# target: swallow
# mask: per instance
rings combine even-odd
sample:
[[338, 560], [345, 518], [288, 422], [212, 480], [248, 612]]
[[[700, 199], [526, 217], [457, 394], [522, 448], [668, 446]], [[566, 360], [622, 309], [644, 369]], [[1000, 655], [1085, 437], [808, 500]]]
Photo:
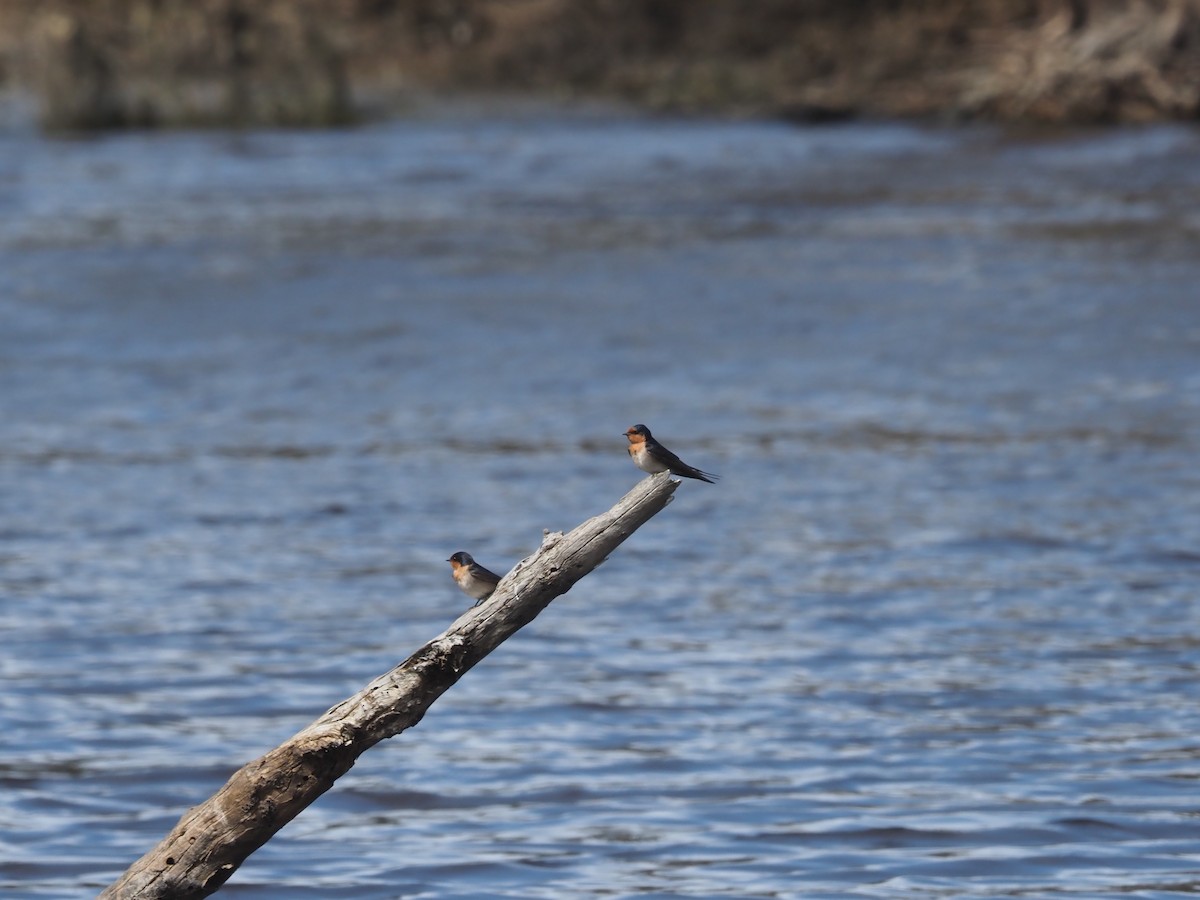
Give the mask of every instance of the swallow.
[[640, 423], [631, 427], [624, 432], [629, 441], [628, 452], [637, 467], [648, 473], [653, 474], [669, 470], [673, 474], [696, 479], [713, 484], [719, 476], [704, 472], [685, 463], [655, 439], [647, 427]]
[[492, 594], [500, 580], [500, 576], [477, 563], [468, 552], [458, 551], [446, 560], [451, 563], [453, 579], [462, 591], [478, 601], [473, 605], [477, 606]]

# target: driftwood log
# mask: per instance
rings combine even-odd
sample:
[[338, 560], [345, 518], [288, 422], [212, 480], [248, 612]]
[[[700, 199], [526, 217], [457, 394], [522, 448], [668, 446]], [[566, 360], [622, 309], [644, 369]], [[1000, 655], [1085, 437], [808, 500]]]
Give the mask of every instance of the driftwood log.
[[506, 575], [488, 600], [464, 613], [446, 631], [416, 651], [409, 658], [333, 708], [283, 744], [237, 771], [213, 797], [188, 811], [160, 844], [141, 858], [99, 896], [104, 900], [119, 898], [201, 898], [216, 892], [248, 856], [347, 773], [362, 752], [418, 723], [432, 703], [473, 666], [597, 566], [632, 533], [668, 504], [678, 483], [664, 473], [643, 479], [609, 511], [588, 520], [567, 534], [547, 533], [540, 548]]

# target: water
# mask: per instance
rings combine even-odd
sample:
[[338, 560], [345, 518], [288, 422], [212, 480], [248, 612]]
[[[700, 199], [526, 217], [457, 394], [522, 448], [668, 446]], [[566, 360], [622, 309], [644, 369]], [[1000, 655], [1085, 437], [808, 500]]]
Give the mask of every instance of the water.
[[1200, 892], [1200, 683], [1200, 475], [1200, 133], [1173, 128], [1036, 137], [878, 125], [820, 128], [529, 113], [433, 117], [338, 133], [154, 134], [52, 142], [12, 129], [0, 138], [0, 779], [0, 893], [11, 898], [84, 897], [99, 891], [241, 765], [277, 744], [442, 630], [471, 602], [453, 588], [445, 558], [460, 548], [502, 571], [536, 548], [543, 528], [566, 529], [613, 504], [640, 476], [624, 455], [621, 431], [643, 421], [687, 461], [725, 476], [717, 486], [685, 482], [672, 505], [439, 701], [419, 727], [371, 750], [338, 785], [248, 860], [221, 893], [248, 898], [734, 897], [827, 898], [1161, 897]]

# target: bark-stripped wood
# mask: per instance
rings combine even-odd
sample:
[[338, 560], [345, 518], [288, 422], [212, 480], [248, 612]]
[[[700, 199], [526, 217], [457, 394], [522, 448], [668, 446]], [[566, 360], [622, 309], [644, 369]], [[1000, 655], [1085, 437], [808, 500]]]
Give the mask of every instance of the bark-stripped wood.
[[488, 600], [460, 616], [449, 629], [350, 698], [337, 705], [285, 743], [243, 767], [210, 799], [188, 811], [161, 843], [136, 862], [99, 896], [103, 899], [201, 898], [216, 892], [248, 856], [334, 784], [366, 749], [417, 724], [431, 704], [467, 671], [598, 565], [626, 538], [668, 504], [678, 483], [664, 473], [644, 479], [609, 511], [586, 521], [567, 534], [547, 533], [540, 548], [508, 573]]

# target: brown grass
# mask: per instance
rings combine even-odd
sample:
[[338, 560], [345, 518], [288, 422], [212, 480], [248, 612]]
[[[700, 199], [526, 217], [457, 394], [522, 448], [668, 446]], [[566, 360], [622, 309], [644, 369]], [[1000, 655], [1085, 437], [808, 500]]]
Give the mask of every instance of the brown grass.
[[819, 118], [854, 116], [980, 118], [1008, 121], [1084, 122], [1195, 118], [1200, 109], [1200, 0], [326, 0], [0, 0], [0, 77], [15, 72], [36, 91], [45, 121], [61, 127], [137, 124], [221, 123], [320, 124], [344, 120], [365, 96], [391, 107], [425, 91], [529, 91], [563, 97], [617, 97], [656, 109]]

